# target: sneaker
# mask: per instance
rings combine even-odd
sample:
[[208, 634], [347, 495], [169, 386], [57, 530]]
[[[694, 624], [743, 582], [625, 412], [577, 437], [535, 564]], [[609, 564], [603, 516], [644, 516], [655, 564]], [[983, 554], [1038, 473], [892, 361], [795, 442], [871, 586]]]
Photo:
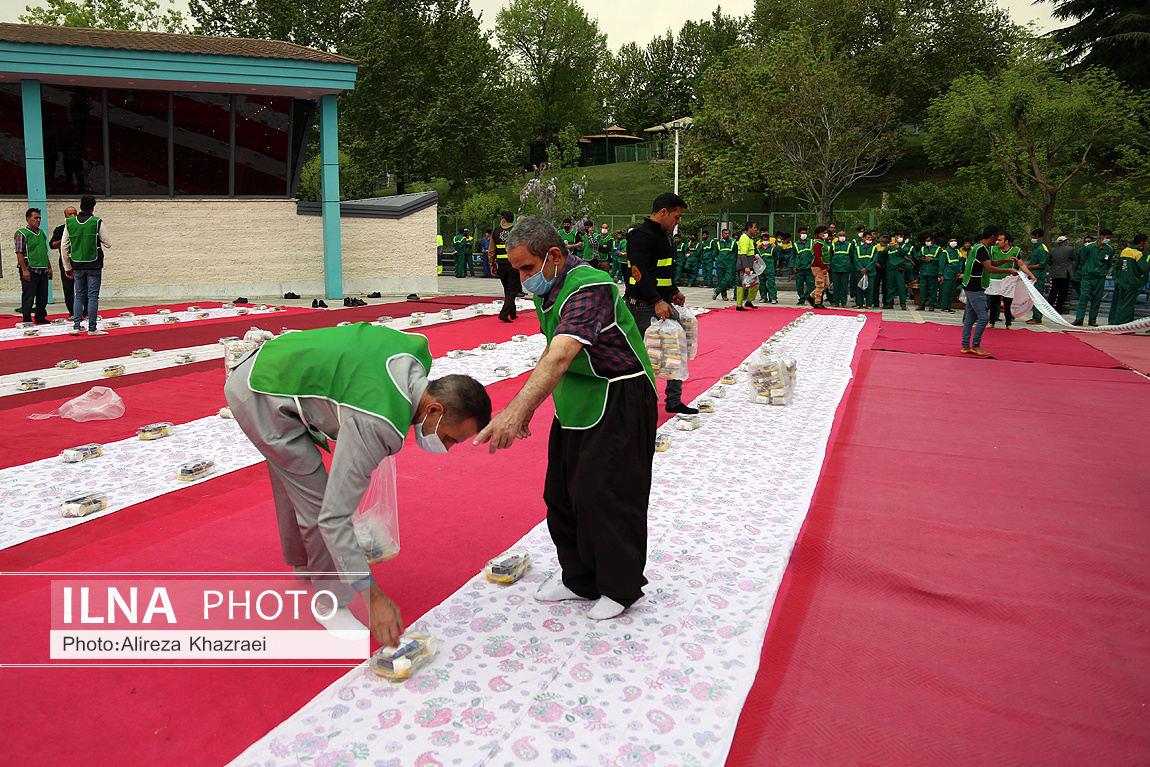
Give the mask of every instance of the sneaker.
[[311, 306], [311, 308], [318, 308], [318, 301], [317, 299], [313, 299]]
[[756, 308], [756, 305], [749, 301], [748, 301], [743, 305], [748, 309], [752, 309]]
[[288, 292], [284, 294], [284, 299], [298, 299], [301, 297], [293, 292]]
[[981, 347], [972, 347], [970, 352], [975, 355], [981, 357], [990, 357], [989, 353], [981, 349]]
[[377, 291], [372, 293], [368, 295], [368, 298], [382, 298], [381, 293]]
[[343, 300], [343, 306], [345, 307], [349, 307], [354, 306], [352, 305], [350, 297], [345, 297]]
[[736, 311], [740, 311], [744, 312], [747, 311], [747, 308], [743, 306], [736, 306], [735, 309]]
[[411, 301], [416, 301], [420, 300], [419, 296], [416, 294], [412, 293], [407, 296], [406, 300]]
[[689, 415], [698, 414], [698, 409], [689, 406], [681, 402], [673, 404], [667, 403], [665, 407], [666, 412], [674, 414], [685, 414]]
[[99, 336], [108, 335], [107, 331], [99, 329], [94, 330], [89, 330], [88, 333], [89, 336]]
[[71, 328], [67, 331], [71, 335], [79, 335], [83, 332], [81, 329], [77, 328]]
[[317, 308], [328, 308], [328, 306], [325, 302], [324, 300], [320, 299], [317, 303]]
[[1071, 323], [1074, 326], [1083, 326], [1083, 321], [1081, 320], [1076, 320]]

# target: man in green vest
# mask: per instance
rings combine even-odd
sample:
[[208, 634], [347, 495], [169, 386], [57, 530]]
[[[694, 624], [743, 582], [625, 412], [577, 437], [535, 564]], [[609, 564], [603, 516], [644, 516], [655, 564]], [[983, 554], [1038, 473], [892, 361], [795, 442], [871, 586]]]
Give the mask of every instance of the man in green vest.
[[[1044, 230], [1040, 228], [1032, 231], [1031, 236], [1031, 248], [1030, 260], [1027, 267], [1036, 279], [1036, 287], [1040, 293], [1047, 294], [1047, 268], [1050, 258], [1050, 253], [1044, 241]], [[1032, 318], [1026, 322], [1033, 325], [1041, 324], [1042, 315], [1035, 307], [1032, 311]]]
[[581, 233], [576, 230], [573, 226], [572, 218], [565, 218], [562, 223], [562, 229], [561, 236], [564, 241], [568, 253], [581, 258], [582, 245], [583, 241]]
[[719, 241], [710, 239], [709, 230], [702, 230], [699, 248], [700, 267], [702, 274], [702, 286], [709, 287], [714, 287], [715, 270], [718, 252], [717, 247]]
[[955, 237], [951, 237], [942, 253], [939, 268], [939, 298], [940, 312], [953, 313], [953, 305], [958, 277], [963, 272], [965, 263], [961, 252], [958, 248], [958, 242]]
[[34, 322], [38, 324], [48, 324], [46, 310], [49, 286], [53, 277], [53, 273], [48, 251], [48, 242], [46, 234], [40, 227], [41, 219], [41, 211], [37, 208], [29, 208], [26, 212], [26, 226], [17, 230], [15, 234], [15, 250], [21, 278], [22, 298], [21, 309], [24, 322]]
[[717, 299], [721, 295], [723, 301], [729, 300], [727, 293], [735, 286], [735, 270], [737, 258], [736, 248], [738, 243], [732, 239], [730, 229], [723, 229], [721, 233], [721, 239], [715, 243], [716, 255], [716, 283], [712, 299]]
[[86, 195], [81, 198], [80, 214], [66, 220], [61, 242], [61, 248], [66, 274], [74, 279], [75, 301], [72, 314], [73, 328], [68, 331], [73, 335], [80, 335], [83, 315], [83, 306], [87, 308], [88, 336], [106, 335], [108, 331], [97, 329], [98, 304], [104, 261], [104, 251], [111, 247], [104, 222], [93, 213], [96, 202], [94, 196]]
[[[416, 444], [430, 453], [445, 453], [453, 445], [470, 439], [490, 422], [491, 402], [481, 383], [469, 377], [455, 374], [429, 381], [432, 359], [426, 337], [363, 323], [282, 334], [240, 360], [223, 389], [236, 422], [267, 460], [284, 559], [301, 580], [310, 581], [316, 591], [329, 591], [337, 600], [323, 624], [331, 631], [362, 631], [364, 627], [347, 608], [357, 591], [366, 603], [371, 633], [385, 646], [393, 646], [404, 628], [399, 610], [375, 583], [353, 527], [353, 517], [377, 465], [403, 447], [405, 436], [413, 427]], [[329, 474], [319, 448], [333, 452]]]
[[807, 229], [803, 226], [799, 231], [799, 240], [795, 245], [795, 253], [791, 265], [792, 271], [799, 297], [797, 304], [801, 305], [806, 301], [808, 295], [815, 289], [815, 280], [812, 272], [813, 256], [813, 244], [809, 239]]
[[920, 311], [929, 305], [929, 311], [933, 312], [939, 304], [939, 275], [940, 263], [943, 257], [942, 249], [935, 244], [935, 237], [927, 234], [919, 258], [919, 304], [918, 308]]
[[1135, 318], [1134, 309], [1137, 299], [1145, 288], [1150, 270], [1150, 262], [1145, 254], [1147, 238], [1146, 234], [1137, 234], [1131, 241], [1129, 246], [1122, 251], [1114, 265], [1115, 289], [1108, 318], [1108, 325], [1117, 325], [1133, 322]]
[[[877, 254], [874, 241], [873, 234], [864, 233], [861, 241], [856, 247], [854, 255], [854, 273], [858, 275], [858, 280], [852, 275], [856, 297], [856, 308], [862, 308], [879, 305], [875, 299], [875, 295], [878, 283], [877, 272]], [[857, 286], [865, 274], [867, 281], [867, 286], [865, 290]]]
[[[543, 491], [549, 532], [555, 544], [560, 567], [535, 593], [539, 601], [595, 600], [586, 616], [597, 621], [616, 617], [642, 596], [647, 555], [647, 518], [657, 420], [654, 376], [639, 328], [609, 276], [566, 252], [563, 240], [550, 224], [535, 216], [518, 221], [508, 241], [508, 253], [525, 289], [533, 294], [547, 348], [521, 390], [474, 440], [475, 446], [490, 441], [492, 453], [531, 435], [530, 422], [536, 408], [551, 394], [556, 410], [548, 440], [548, 462]], [[632, 269], [648, 260], [645, 239], [649, 218], [630, 232]], [[661, 227], [656, 235], [662, 242], [659, 255], [669, 283], [673, 277], [673, 251]], [[658, 311], [670, 316], [670, 306]], [[676, 223], [683, 206], [673, 215]]]
[[832, 304], [845, 309], [851, 289], [850, 280], [851, 275], [854, 246], [847, 242], [847, 236], [845, 232], [839, 232], [831, 244], [830, 263], [830, 270], [832, 294]]

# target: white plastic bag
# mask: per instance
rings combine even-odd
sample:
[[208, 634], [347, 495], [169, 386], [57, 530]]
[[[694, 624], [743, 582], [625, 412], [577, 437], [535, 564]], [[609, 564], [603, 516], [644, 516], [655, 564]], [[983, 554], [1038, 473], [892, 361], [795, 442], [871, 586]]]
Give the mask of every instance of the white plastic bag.
[[692, 311], [686, 306], [676, 307], [675, 312], [678, 321], [682, 325], [686, 335], [687, 353], [687, 359], [693, 359], [696, 357], [698, 345], [698, 320]]
[[363, 549], [369, 565], [393, 559], [400, 551], [395, 461], [394, 456], [387, 456], [372, 473], [368, 488], [365, 492], [353, 516], [353, 525], [357, 539]]
[[868, 289], [869, 285], [869, 278], [868, 274], [862, 274], [858, 282], [858, 288], [864, 291]]
[[654, 374], [658, 378], [678, 380], [687, 380], [688, 375], [687, 366], [688, 354], [685, 331], [680, 323], [671, 319], [661, 320], [656, 318], [652, 320], [644, 336], [644, 345], [649, 356]]
[[786, 405], [791, 404], [795, 387], [797, 363], [794, 358], [781, 355], [772, 355], [765, 358], [753, 360], [748, 364], [748, 379], [750, 399], [757, 404]]
[[756, 256], [752, 265], [752, 272], [757, 276], [766, 271], [766, 263], [761, 257], [756, 255]]
[[744, 288], [752, 288], [759, 283], [758, 274], [752, 270], [752, 274], [747, 274], [744, 272], [741, 276], [741, 283]]
[[125, 413], [125, 407], [121, 398], [110, 388], [97, 385], [84, 394], [61, 405], [59, 412], [60, 416], [80, 422], [92, 420], [103, 420], [119, 418]]

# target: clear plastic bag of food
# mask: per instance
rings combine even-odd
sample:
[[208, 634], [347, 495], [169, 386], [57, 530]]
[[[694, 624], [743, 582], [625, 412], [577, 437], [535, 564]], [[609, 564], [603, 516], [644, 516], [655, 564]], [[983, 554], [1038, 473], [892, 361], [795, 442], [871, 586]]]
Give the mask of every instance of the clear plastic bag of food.
[[423, 324], [424, 320], [420, 317], [412, 317], [408, 323], [412, 326], [419, 326]]
[[700, 413], [713, 413], [715, 409], [715, 405], [713, 399], [702, 399], [697, 401], [696, 406]]
[[60, 454], [61, 461], [68, 463], [79, 463], [102, 455], [102, 445], [97, 443], [90, 443], [88, 444], [63, 450]]
[[337, 323], [337, 327], [339, 327], [348, 326], [354, 324], [350, 321], [342, 321]]
[[453, 311], [449, 307], [444, 309], [440, 310], [440, 315], [441, 319], [448, 320], [453, 319]]
[[97, 385], [84, 394], [65, 403], [59, 409], [60, 416], [80, 422], [92, 420], [113, 419], [122, 416], [125, 410], [123, 400], [110, 388]]
[[244, 357], [259, 346], [256, 342], [244, 340], [234, 340], [226, 343], [224, 359], [226, 372], [230, 374], [230, 371], [235, 368]]
[[493, 350], [497, 348], [497, 344], [493, 342], [485, 342], [480, 344], [478, 348], [484, 351], [488, 351]]
[[30, 378], [21, 379], [18, 386], [20, 391], [28, 391], [44, 389], [46, 386], [46, 380], [40, 377], [28, 377]]
[[655, 452], [664, 452], [672, 445], [672, 436], [665, 434], [657, 434], [655, 441]]
[[393, 321], [393, 317], [389, 316], [381, 316], [377, 318], [376, 322], [382, 324], [387, 324]]
[[111, 365], [105, 366], [102, 371], [102, 375], [105, 377], [114, 377], [123, 374], [125, 370], [125, 366], [120, 364]]
[[726, 387], [720, 384], [713, 385], [707, 393], [713, 398], [722, 398], [726, 397]]
[[70, 320], [66, 318], [55, 318], [50, 321], [50, 325], [56, 325], [56, 326], [68, 324]]
[[673, 423], [673, 428], [685, 431], [691, 431], [700, 428], [702, 424], [702, 420], [696, 415], [680, 415]]
[[153, 354], [153, 350], [149, 348], [142, 348], [131, 351], [131, 357], [136, 358], [142, 358], [149, 357]]
[[166, 323], [179, 323], [180, 319], [178, 316], [169, 314], [168, 316], [165, 316], [163, 322]]
[[184, 353], [176, 354], [175, 360], [176, 364], [187, 364], [196, 362], [197, 358], [195, 354], [186, 352]]
[[522, 577], [532, 562], [532, 557], [527, 551], [520, 549], [511, 549], [488, 561], [484, 568], [484, 573], [489, 580], [497, 583], [506, 584], [514, 583]]
[[148, 325], [150, 321], [147, 317], [137, 317], [132, 319], [132, 324], [136, 326], [141, 326]]
[[25, 322], [21, 321], [16, 323], [14, 327], [17, 329], [27, 329], [36, 327], [34, 322]]
[[107, 496], [103, 493], [89, 493], [84, 495], [73, 497], [62, 502], [59, 511], [60, 517], [81, 517], [107, 509]]
[[214, 462], [206, 459], [196, 459], [180, 464], [177, 469], [176, 478], [181, 481], [192, 482], [203, 478], [214, 472]]
[[681, 323], [671, 319], [661, 320], [654, 318], [644, 334], [643, 341], [652, 365], [653, 372], [657, 378], [676, 380], [687, 380], [688, 376], [686, 334]]
[[499, 366], [494, 369], [494, 374], [499, 377], [509, 377], [511, 374], [511, 368], [508, 366]]
[[66, 360], [62, 360], [54, 365], [58, 369], [76, 369], [79, 365], [79, 361], [75, 359], [70, 359]]
[[698, 347], [698, 320], [692, 311], [686, 306], [676, 307], [676, 315], [685, 332], [687, 355], [687, 359], [695, 359]]
[[148, 441], [162, 438], [169, 435], [174, 425], [170, 422], [158, 422], [143, 426], [137, 429], [137, 435], [140, 440]]
[[382, 677], [391, 681], [399, 681], [407, 679], [432, 660], [438, 652], [438, 640], [432, 635], [426, 632], [411, 630], [402, 635], [397, 646], [380, 648], [371, 658], [371, 667], [373, 672]]
[[422, 311], [416, 311], [418, 312], [413, 312], [411, 316], [413, 318], [421, 318], [425, 317], [426, 313]]
[[738, 379], [737, 375], [733, 373], [729, 373], [721, 377], [720, 384], [725, 385], [732, 385], [736, 383]]
[[162, 309], [158, 309], [156, 313], [159, 315], [169, 315], [171, 312], [171, 310], [166, 308], [160, 308]]
[[243, 340], [260, 344], [275, 338], [275, 334], [270, 331], [265, 330], [255, 327], [251, 327], [245, 334]]
[[451, 350], [445, 355], [449, 358], [456, 359], [466, 356], [466, 352], [462, 350]]
[[30, 328], [25, 328], [22, 332], [23, 337], [32, 337], [39, 336], [40, 332], [39, 328], [32, 327]]
[[754, 361], [750, 367], [748, 379], [750, 399], [757, 404], [790, 405], [792, 400], [795, 384], [796, 361], [792, 358], [781, 355], [773, 355], [761, 360]]
[[369, 564], [374, 564], [394, 558], [401, 550], [398, 527], [398, 513], [396, 473], [394, 456], [388, 456], [373, 471], [367, 488], [353, 516], [353, 528]]
[[524, 342], [528, 340], [528, 336], [524, 334], [515, 334], [510, 338], [514, 342]]

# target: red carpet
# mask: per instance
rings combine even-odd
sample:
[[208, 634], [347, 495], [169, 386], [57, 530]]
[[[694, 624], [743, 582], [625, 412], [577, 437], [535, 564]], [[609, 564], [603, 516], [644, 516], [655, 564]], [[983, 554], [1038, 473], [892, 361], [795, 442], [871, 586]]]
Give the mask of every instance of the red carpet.
[[[755, 686], [743, 711], [728, 765], [1144, 765], [1150, 763], [1150, 720], [1145, 703], [1150, 690], [1150, 586], [1147, 452], [1146, 411], [1150, 383], [1126, 371], [867, 352], [844, 413], [772, 621]], [[965, 393], [980, 391], [1017, 392], [1026, 396], [979, 398], [976, 410]], [[996, 427], [970, 425], [972, 411]], [[1103, 406], [1084, 408], [1083, 391]]]
[[[343, 672], [336, 669], [9, 669], [4, 669], [6, 691], [19, 705], [4, 706], [0, 726], [8, 736], [4, 749], [16, 763], [99, 764], [151, 764], [219, 765], [229, 760], [301, 706]], [[409, 443], [398, 459], [403, 555], [374, 569], [382, 587], [398, 603], [408, 623], [449, 596], [493, 555], [510, 545], [543, 519], [542, 489], [547, 432], [553, 413], [549, 399], [533, 417], [534, 436], [502, 455], [490, 456], [486, 448], [456, 447], [449, 456], [432, 456]], [[216, 571], [277, 570], [282, 568], [265, 468], [257, 466], [126, 509], [110, 516], [0, 552], [0, 571]], [[791, 310], [761, 311], [753, 317], [728, 310], [701, 317], [705, 352], [691, 363], [697, 381], [688, 381], [685, 396], [693, 397], [753, 350], [757, 343], [798, 313]], [[6, 631], [3, 662], [39, 662], [47, 655], [47, 576], [15, 575], [0, 579], [0, 621], [11, 628], [20, 615], [20, 632]], [[487, 317], [427, 329], [433, 345], [472, 348], [497, 332], [537, 332], [534, 317], [508, 325]], [[526, 380], [522, 377], [488, 386], [497, 411], [505, 405]], [[89, 703], [62, 713], [59, 702], [79, 695]], [[500, 488], [515, 488], [518, 501], [505, 501]], [[66, 445], [50, 445], [49, 454]]]
[[[986, 329], [981, 346], [995, 359], [1017, 361], [1108, 368], [1119, 367], [1114, 359], [1068, 334], [1027, 331], [1024, 325], [1008, 331], [1002, 328]], [[878, 350], [961, 357], [961, 327], [941, 325], [931, 323], [921, 324], [906, 322], [883, 322], [874, 348]]]
[[1107, 354], [1126, 366], [1150, 376], [1150, 336], [1142, 335], [1119, 335], [1096, 333], [1073, 335], [1079, 340]]

